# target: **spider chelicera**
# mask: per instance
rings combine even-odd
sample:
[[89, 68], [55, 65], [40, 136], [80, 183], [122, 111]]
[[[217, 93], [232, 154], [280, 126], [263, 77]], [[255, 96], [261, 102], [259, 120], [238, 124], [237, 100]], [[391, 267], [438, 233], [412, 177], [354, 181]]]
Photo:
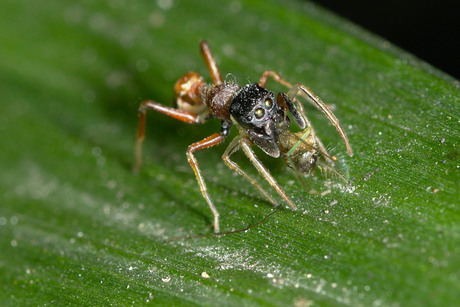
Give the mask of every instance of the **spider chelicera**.
[[[321, 155], [324, 160], [323, 165], [331, 165], [337, 158], [328, 154], [326, 148], [316, 134], [311, 123], [305, 114], [302, 103], [297, 99], [298, 94], [304, 96], [320, 110], [336, 128], [344, 141], [349, 155], [353, 155], [350, 143], [338, 120], [325, 104], [307, 87], [301, 84], [292, 85], [274, 71], [268, 70], [263, 73], [258, 83], [248, 84], [242, 87], [233, 82], [224, 82], [206, 40], [200, 43], [201, 53], [211, 74], [213, 83], [208, 85], [198, 73], [190, 72], [179, 79], [174, 86], [177, 102], [177, 108], [171, 108], [150, 100], [142, 102], [139, 108], [139, 125], [137, 134], [135, 171], [142, 165], [142, 146], [145, 136], [146, 110], [152, 109], [184, 122], [194, 124], [201, 124], [214, 117], [221, 121], [221, 131], [190, 145], [187, 149], [187, 158], [196, 176], [201, 192], [214, 216], [214, 233], [220, 233], [219, 214], [207, 190], [206, 184], [193, 152], [220, 144], [226, 139], [233, 124], [238, 128], [239, 134], [230, 143], [222, 157], [227, 166], [241, 175], [259, 190], [272, 204], [277, 205], [276, 201], [264, 190], [257, 180], [248, 174], [236, 163], [229, 158], [233, 153], [241, 149], [258, 171], [294, 211], [296, 207], [270, 173], [253, 152], [251, 146], [255, 145], [268, 155], [275, 158], [282, 157], [288, 166], [293, 169], [304, 186], [301, 174], [313, 172]], [[265, 88], [270, 77], [290, 89], [285, 93], [275, 94]], [[289, 129], [291, 122], [288, 112], [301, 131], [293, 132]]]

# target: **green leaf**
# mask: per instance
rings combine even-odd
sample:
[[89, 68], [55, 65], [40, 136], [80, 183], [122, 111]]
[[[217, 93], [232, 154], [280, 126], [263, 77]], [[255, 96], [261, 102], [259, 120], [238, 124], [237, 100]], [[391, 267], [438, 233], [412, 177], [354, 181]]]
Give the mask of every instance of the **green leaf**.
[[[88, 1], [46, 1], [4, 0], [0, 6], [0, 196], [0, 305], [107, 305], [112, 304], [221, 305], [347, 305], [448, 306], [457, 303], [460, 289], [459, 134], [459, 82], [386, 42], [311, 4], [298, 1]], [[200, 39], [207, 39], [224, 76], [241, 84], [257, 80], [265, 69], [277, 70], [288, 80], [306, 84], [328, 103], [336, 106], [335, 113], [347, 132], [356, 155], [351, 159], [334, 127], [313, 106], [305, 108], [322, 140], [339, 159], [338, 168], [351, 180], [348, 190], [337, 180], [319, 175], [311, 180], [311, 186], [332, 192], [322, 197], [307, 193], [282, 161], [257, 153], [300, 210], [283, 209], [247, 232], [222, 236], [167, 240], [180, 236], [212, 233], [212, 215], [203, 198], [184, 154], [188, 145], [220, 130], [218, 120], [194, 127], [153, 112], [148, 114], [145, 163], [139, 175], [132, 174], [138, 104], [148, 98], [172, 106], [174, 81], [191, 69], [211, 79], [197, 49]], [[220, 158], [225, 145], [196, 153], [211, 195], [221, 215], [221, 228], [226, 231], [255, 225], [274, 209], [252, 186], [226, 168]], [[249, 174], [258, 174], [241, 153], [234, 157]], [[268, 86], [275, 91], [285, 90], [271, 81]], [[260, 179], [269, 192], [281, 203], [281, 199]]]

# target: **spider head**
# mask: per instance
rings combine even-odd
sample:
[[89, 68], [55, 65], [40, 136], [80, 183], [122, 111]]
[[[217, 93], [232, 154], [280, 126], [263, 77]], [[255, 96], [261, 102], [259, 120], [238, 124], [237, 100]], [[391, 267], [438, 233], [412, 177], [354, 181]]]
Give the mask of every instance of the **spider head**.
[[241, 88], [234, 97], [231, 103], [229, 112], [232, 117], [239, 125], [245, 129], [249, 139], [253, 142], [267, 154], [274, 157], [279, 157], [280, 153], [279, 149], [275, 142], [279, 125], [285, 118], [283, 110], [279, 108], [276, 102], [274, 93], [266, 89], [261, 87], [256, 83], [249, 84]]

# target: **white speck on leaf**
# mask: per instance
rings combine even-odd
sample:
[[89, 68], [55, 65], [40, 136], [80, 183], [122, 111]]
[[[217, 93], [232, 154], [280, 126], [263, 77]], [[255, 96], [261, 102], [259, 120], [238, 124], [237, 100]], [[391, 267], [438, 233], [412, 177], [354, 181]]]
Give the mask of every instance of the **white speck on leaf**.
[[166, 283], [170, 281], [171, 279], [169, 276], [167, 277], [162, 278], [162, 281]]
[[202, 272], [201, 275], [201, 277], [205, 278], [209, 278], [210, 277], [208, 273], [206, 272]]

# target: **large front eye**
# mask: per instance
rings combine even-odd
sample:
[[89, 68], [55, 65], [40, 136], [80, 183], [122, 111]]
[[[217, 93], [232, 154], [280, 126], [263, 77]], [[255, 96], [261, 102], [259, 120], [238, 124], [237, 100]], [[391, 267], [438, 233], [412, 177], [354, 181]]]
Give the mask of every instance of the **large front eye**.
[[257, 108], [254, 112], [255, 117], [258, 119], [260, 119], [264, 117], [265, 112], [263, 108]]
[[268, 110], [269, 109], [273, 106], [273, 101], [271, 99], [267, 98], [265, 101], [265, 106]]

